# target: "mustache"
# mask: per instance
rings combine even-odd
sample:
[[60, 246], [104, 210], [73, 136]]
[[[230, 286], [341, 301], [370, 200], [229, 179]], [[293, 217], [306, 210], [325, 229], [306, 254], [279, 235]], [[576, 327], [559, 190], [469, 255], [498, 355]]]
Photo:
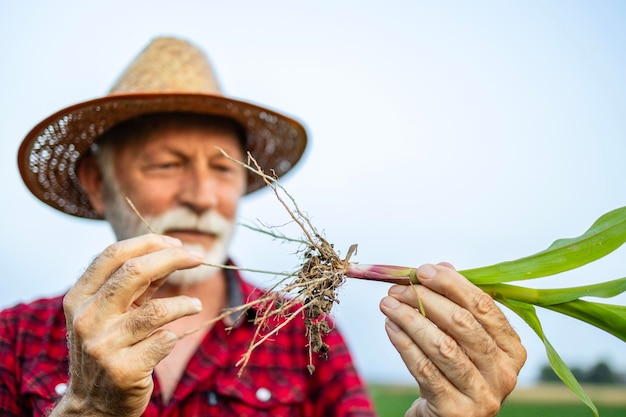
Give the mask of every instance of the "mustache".
[[234, 227], [234, 222], [228, 220], [217, 212], [213, 210], [198, 214], [187, 208], [181, 207], [166, 212], [158, 216], [145, 216], [146, 220], [154, 232], [158, 234], [163, 234], [167, 231], [178, 230], [191, 230], [207, 234], [222, 236], [228, 233]]

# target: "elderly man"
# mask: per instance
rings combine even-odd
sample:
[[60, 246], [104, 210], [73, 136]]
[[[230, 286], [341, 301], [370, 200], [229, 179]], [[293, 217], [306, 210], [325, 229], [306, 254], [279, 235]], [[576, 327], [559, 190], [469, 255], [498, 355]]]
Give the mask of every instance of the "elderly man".
[[[18, 156], [22, 177], [33, 194], [56, 209], [79, 217], [108, 220], [119, 241], [105, 249], [64, 297], [36, 301], [3, 311], [0, 317], [0, 411], [3, 416], [45, 415], [136, 416], [371, 416], [375, 411], [338, 330], [332, 330], [325, 339], [331, 349], [327, 358], [309, 358], [303, 318], [294, 319], [271, 340], [256, 348], [241, 377], [235, 364], [254, 337], [253, 309], [248, 309], [241, 320], [226, 319], [201, 327], [229, 307], [240, 305], [259, 293], [235, 271], [214, 265], [228, 264], [228, 247], [241, 197], [262, 187], [263, 181], [223, 155], [218, 148], [239, 160], [249, 151], [263, 167], [281, 176], [297, 163], [306, 145], [306, 131], [297, 121], [268, 109], [222, 96], [205, 55], [188, 42], [172, 38], [158, 38], [148, 45], [116, 83], [109, 95], [61, 110], [36, 126], [23, 142]], [[387, 317], [386, 331], [419, 385], [421, 397], [406, 413], [410, 416], [493, 416], [513, 388], [526, 355], [519, 339], [493, 301], [446, 264], [420, 266], [417, 276], [423, 285], [416, 289], [393, 286], [379, 307]], [[147, 226], [125, 202], [127, 195], [155, 233], [147, 233]], [[418, 297], [429, 313], [427, 318], [417, 313]], [[200, 326], [202, 330], [182, 339], [175, 336]], [[307, 363], [314, 361], [316, 372], [308, 373]]]

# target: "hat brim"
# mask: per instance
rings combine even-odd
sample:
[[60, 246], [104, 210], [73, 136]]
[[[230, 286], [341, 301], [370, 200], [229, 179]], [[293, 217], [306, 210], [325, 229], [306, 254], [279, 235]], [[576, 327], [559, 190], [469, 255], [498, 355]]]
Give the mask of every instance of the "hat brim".
[[[94, 210], [78, 180], [76, 172], [77, 165], [82, 157], [89, 152], [90, 146], [104, 133], [115, 125], [138, 116], [154, 113], [185, 112], [228, 117], [241, 124], [246, 133], [246, 148], [266, 172], [274, 172], [279, 178], [290, 170], [300, 159], [306, 147], [307, 135], [304, 126], [296, 120], [269, 109], [250, 103], [216, 95], [168, 92], [164, 93], [130, 93], [111, 95], [73, 105], [57, 112], [45, 119], [30, 131], [21, 144], [18, 155], [19, 170], [23, 180], [31, 192], [43, 202], [67, 214], [90, 219], [102, 219], [101, 215]], [[262, 178], [248, 171], [247, 194], [262, 188], [265, 184]]]

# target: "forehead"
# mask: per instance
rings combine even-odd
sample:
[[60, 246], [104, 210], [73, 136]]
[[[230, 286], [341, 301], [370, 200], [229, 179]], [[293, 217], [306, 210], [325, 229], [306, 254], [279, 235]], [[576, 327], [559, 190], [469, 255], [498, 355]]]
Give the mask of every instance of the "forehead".
[[149, 142], [153, 142], [162, 139], [174, 140], [178, 137], [187, 137], [191, 135], [198, 137], [219, 138], [233, 141], [243, 152], [245, 148], [245, 134], [243, 128], [237, 123], [232, 120], [222, 117], [183, 113], [167, 113], [146, 115], [127, 121], [117, 125], [103, 135], [98, 142], [102, 144], [111, 145], [116, 149], [129, 148], [145, 145]]

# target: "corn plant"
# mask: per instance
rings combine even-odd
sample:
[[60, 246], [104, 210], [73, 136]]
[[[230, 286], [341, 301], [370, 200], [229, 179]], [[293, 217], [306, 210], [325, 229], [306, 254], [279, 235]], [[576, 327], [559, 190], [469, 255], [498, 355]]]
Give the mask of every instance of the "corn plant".
[[[544, 332], [540, 321], [536, 313], [536, 306], [552, 310], [595, 326], [626, 342], [626, 306], [588, 301], [584, 297], [610, 298], [626, 292], [626, 277], [578, 287], [547, 289], [534, 289], [507, 284], [511, 282], [535, 279], [550, 276], [571, 270], [595, 261], [607, 255], [622, 245], [626, 240], [626, 206], [611, 211], [600, 217], [585, 233], [578, 237], [558, 240], [545, 250], [530, 256], [489, 266], [459, 271], [464, 276], [499, 302], [521, 317], [541, 339], [545, 347], [548, 359], [554, 371], [559, 377], [597, 416], [598, 412], [595, 406], [549, 341]], [[417, 283], [415, 268], [380, 265], [364, 265], [356, 264], [347, 268], [346, 275], [360, 278], [404, 284], [409, 283]]]
[[[546, 249], [533, 255], [489, 266], [458, 271], [466, 278], [523, 319], [542, 340], [551, 366], [560, 379], [598, 416], [597, 409], [545, 335], [535, 307], [542, 307], [588, 323], [626, 341], [626, 306], [588, 301], [585, 297], [610, 298], [626, 292], [626, 277], [573, 288], [536, 289], [511, 285], [510, 282], [536, 279], [569, 271], [595, 261], [611, 253], [626, 241], [626, 206], [604, 214], [584, 233], [577, 237], [557, 240]], [[287, 237], [273, 229], [249, 227], [272, 237], [305, 246], [299, 251], [304, 257], [299, 270], [292, 273], [279, 273], [222, 265], [220, 267], [267, 273], [283, 277], [275, 286], [262, 296], [243, 305], [224, 311], [222, 315], [199, 327], [186, 332], [182, 337], [235, 312], [253, 308], [258, 310], [255, 320], [258, 330], [247, 352], [238, 364], [242, 371], [254, 349], [271, 338], [283, 327], [297, 316], [305, 314], [310, 351], [325, 356], [329, 348], [323, 341], [323, 337], [330, 329], [325, 321], [325, 316], [338, 301], [336, 290], [349, 278], [366, 279], [408, 285], [418, 285], [416, 268], [385, 265], [366, 265], [349, 261], [357, 246], [352, 246], [343, 260], [333, 247], [317, 230], [290, 195], [273, 175], [266, 174], [250, 154], [246, 163], [233, 159], [225, 153], [226, 157], [259, 175], [273, 192], [280, 203], [304, 234], [302, 239]], [[308, 371], [315, 372], [310, 362]]]

